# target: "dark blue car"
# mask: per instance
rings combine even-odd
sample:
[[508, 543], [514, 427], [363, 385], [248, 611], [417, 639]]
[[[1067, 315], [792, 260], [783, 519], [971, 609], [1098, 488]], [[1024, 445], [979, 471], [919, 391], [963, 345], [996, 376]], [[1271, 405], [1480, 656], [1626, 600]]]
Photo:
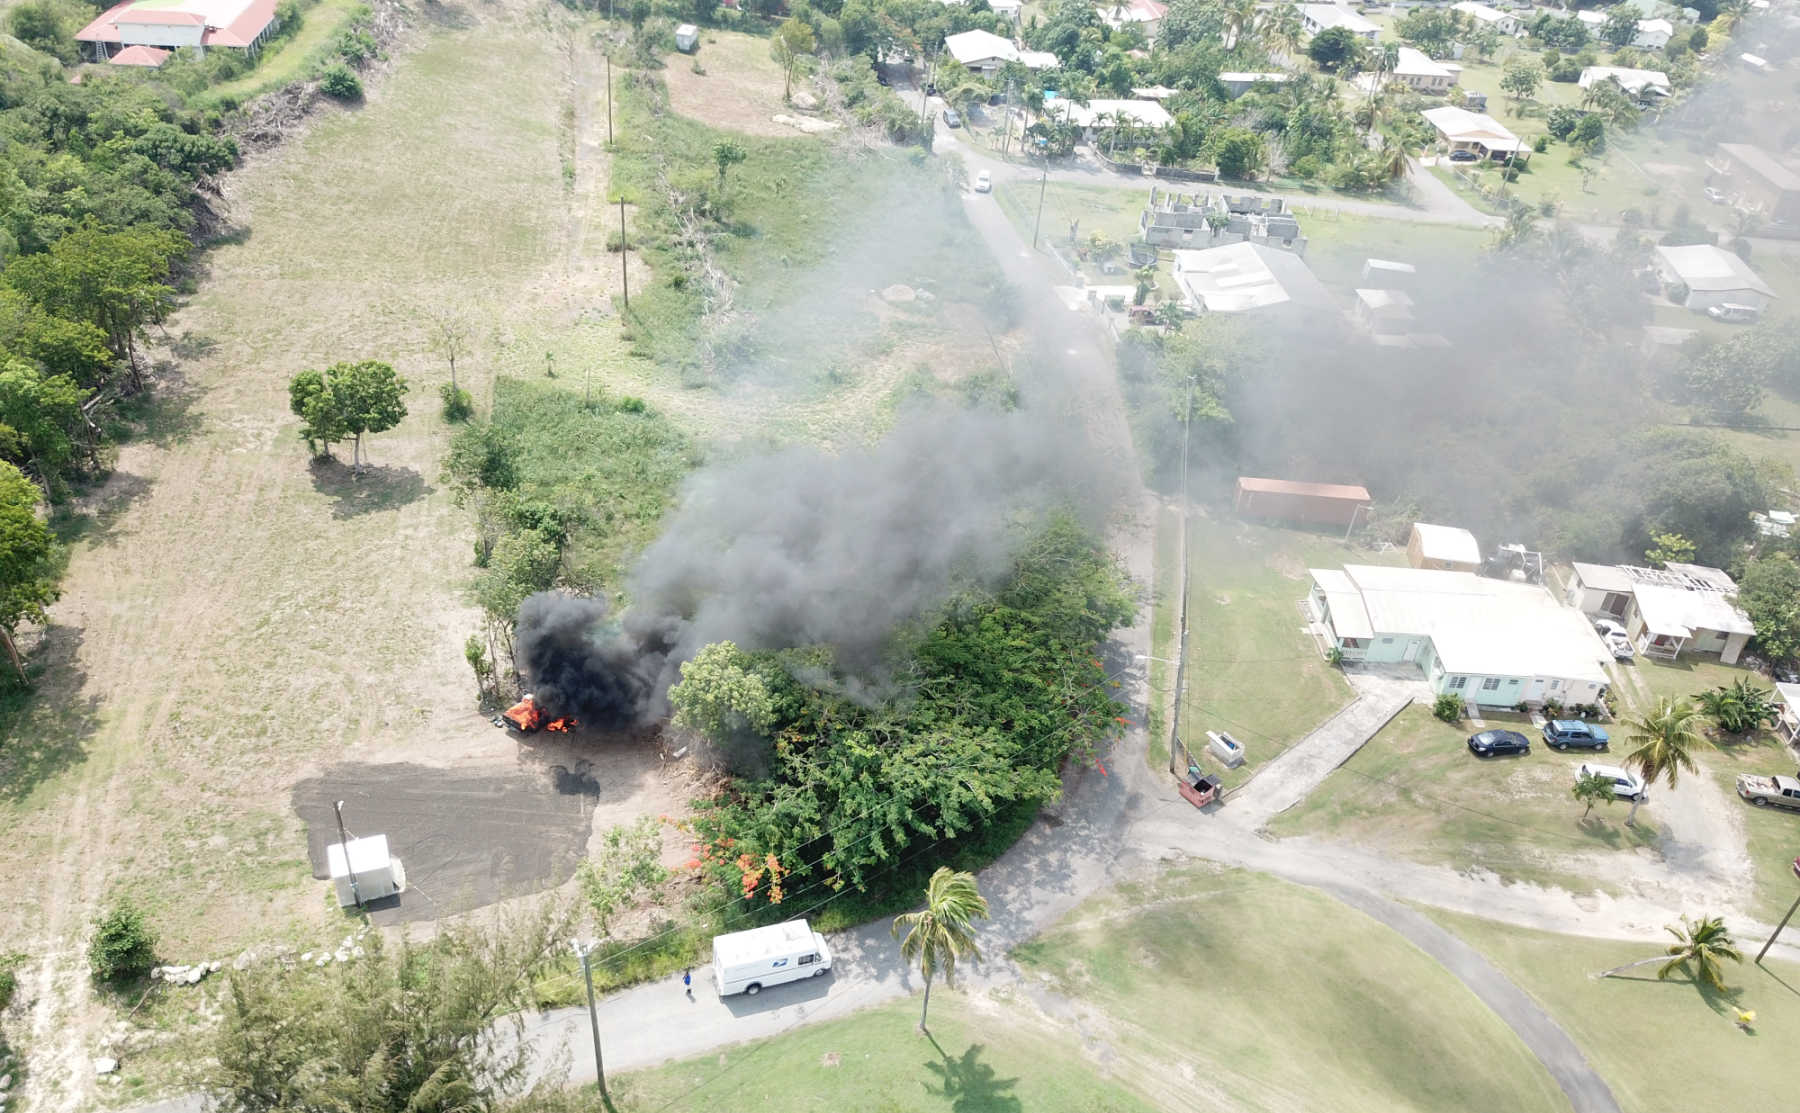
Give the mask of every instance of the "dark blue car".
[[1603, 727], [1577, 720], [1551, 720], [1543, 729], [1543, 738], [1546, 744], [1559, 751], [1574, 748], [1582, 748], [1603, 751], [1609, 749], [1609, 735]]

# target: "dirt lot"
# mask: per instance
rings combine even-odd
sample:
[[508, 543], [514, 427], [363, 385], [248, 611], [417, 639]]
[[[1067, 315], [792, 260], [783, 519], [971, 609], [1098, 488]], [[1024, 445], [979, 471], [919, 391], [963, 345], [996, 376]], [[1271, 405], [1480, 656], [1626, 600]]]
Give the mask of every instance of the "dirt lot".
[[[797, 111], [783, 101], [784, 82], [781, 67], [770, 57], [768, 40], [746, 34], [708, 30], [704, 33], [696, 56], [670, 55], [661, 74], [668, 88], [671, 107], [678, 113], [717, 127], [753, 135], [793, 137], [801, 133], [791, 126], [773, 121], [775, 114], [797, 115]], [[696, 63], [705, 73], [693, 72]]]

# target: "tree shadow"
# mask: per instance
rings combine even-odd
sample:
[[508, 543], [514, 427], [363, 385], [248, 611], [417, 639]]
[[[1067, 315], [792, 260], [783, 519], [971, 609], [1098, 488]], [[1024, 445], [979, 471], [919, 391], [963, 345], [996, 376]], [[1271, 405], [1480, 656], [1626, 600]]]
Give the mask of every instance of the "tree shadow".
[[942, 1062], [928, 1062], [923, 1065], [936, 1076], [936, 1083], [922, 1083], [928, 1093], [949, 1098], [954, 1113], [1018, 1113], [1023, 1108], [1020, 1099], [1010, 1092], [1019, 1080], [998, 1078], [993, 1068], [979, 1060], [985, 1048], [979, 1044], [971, 1044], [959, 1058], [952, 1058], [928, 1030], [926, 1035]]
[[399, 508], [429, 494], [432, 490], [415, 469], [390, 466], [366, 466], [360, 474], [353, 475], [351, 466], [333, 457], [315, 457], [310, 465], [315, 490], [335, 498], [333, 517], [340, 519]]
[[[1690, 970], [1679, 967], [1666, 978], [1657, 978], [1654, 972], [1643, 974], [1620, 974], [1612, 976], [1614, 980], [1683, 987], [1688, 987], [1696, 991], [1704, 1003], [1717, 1015], [1735, 1015], [1741, 1009], [1744, 991], [1741, 987], [1727, 986], [1721, 991], [1699, 980]], [[1647, 966], [1647, 971], [1655, 969]]]
[[201, 429], [204, 421], [196, 409], [203, 393], [188, 384], [184, 375], [173, 363], [164, 360], [153, 366], [150, 387], [120, 400], [107, 421], [107, 432], [116, 442], [145, 441], [163, 447], [182, 442]]
[[118, 539], [118, 525], [125, 512], [148, 494], [153, 484], [145, 477], [130, 473], [115, 472], [102, 484], [78, 500], [75, 506], [59, 508], [52, 513], [49, 524], [59, 541], [67, 547], [83, 541], [95, 544], [110, 544]]
[[88, 757], [88, 745], [98, 730], [100, 697], [73, 698], [84, 686], [87, 675], [75, 665], [85, 633], [79, 628], [53, 624], [42, 632], [35, 647], [20, 647], [27, 654], [28, 670], [37, 682], [33, 688], [19, 684], [15, 677], [0, 681], [0, 801], [17, 802], [27, 798], [41, 785]]
[[441, 0], [425, 0], [421, 10], [427, 22], [435, 27], [453, 30], [465, 30], [476, 24], [468, 9], [458, 4], [441, 2]]

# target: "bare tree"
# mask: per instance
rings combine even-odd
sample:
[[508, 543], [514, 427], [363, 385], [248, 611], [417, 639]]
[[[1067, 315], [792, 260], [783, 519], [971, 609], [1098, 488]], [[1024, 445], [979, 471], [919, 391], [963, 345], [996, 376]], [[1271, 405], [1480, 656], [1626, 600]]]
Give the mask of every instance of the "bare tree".
[[438, 308], [425, 310], [429, 331], [429, 343], [432, 351], [446, 359], [449, 365], [452, 390], [459, 389], [456, 374], [456, 361], [469, 353], [471, 345], [471, 334], [468, 326], [459, 313], [449, 309]]

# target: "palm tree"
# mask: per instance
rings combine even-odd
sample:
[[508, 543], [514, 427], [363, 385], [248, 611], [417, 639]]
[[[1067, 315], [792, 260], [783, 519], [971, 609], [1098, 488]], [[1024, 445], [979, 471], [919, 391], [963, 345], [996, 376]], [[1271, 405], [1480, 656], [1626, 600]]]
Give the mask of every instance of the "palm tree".
[[1252, 27], [1257, 18], [1256, 0], [1226, 0], [1223, 13], [1222, 44], [1227, 51], [1234, 49], [1244, 32]]
[[925, 1032], [933, 978], [941, 966], [947, 983], [953, 983], [956, 960], [963, 957], [980, 960], [974, 940], [973, 921], [989, 917], [988, 905], [971, 873], [939, 867], [928, 881], [924, 909], [896, 917], [891, 930], [895, 938], [901, 938], [902, 927], [907, 929], [900, 948], [903, 959], [917, 964], [926, 982], [919, 1029]]
[[[1671, 699], [1664, 696], [1652, 713], [1629, 720], [1627, 741], [1636, 747], [1623, 759], [1623, 765], [1640, 771], [1647, 789], [1661, 779], [1672, 789], [1677, 785], [1680, 772], [1698, 773], [1698, 767], [1689, 751], [1706, 742], [1698, 723], [1700, 712], [1688, 699]], [[1632, 824], [1641, 799], [1634, 799], [1626, 823]]]
[[1742, 962], [1742, 956], [1736, 947], [1729, 931], [1719, 917], [1705, 917], [1691, 922], [1684, 914], [1680, 928], [1670, 924], [1665, 928], [1677, 941], [1666, 948], [1664, 955], [1639, 960], [1601, 972], [1597, 977], [1609, 977], [1629, 969], [1655, 962], [1663, 963], [1657, 972], [1657, 980], [1666, 980], [1676, 969], [1687, 969], [1691, 962], [1698, 981], [1716, 990], [1724, 991], [1721, 961]]
[[1296, 4], [1284, 0], [1266, 12], [1258, 25], [1261, 40], [1272, 52], [1290, 61], [1292, 53], [1297, 51], [1304, 36], [1302, 17]]
[[1379, 155], [1382, 161], [1382, 174], [1389, 181], [1397, 182], [1406, 178], [1409, 172], [1409, 160], [1405, 147], [1401, 144], [1384, 139]]

